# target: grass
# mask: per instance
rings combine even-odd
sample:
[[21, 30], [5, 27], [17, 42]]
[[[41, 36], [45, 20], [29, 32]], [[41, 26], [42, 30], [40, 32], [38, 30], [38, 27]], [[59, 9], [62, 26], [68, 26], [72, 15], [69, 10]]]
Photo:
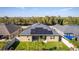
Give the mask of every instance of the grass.
[[2, 49], [6, 44], [6, 42], [4, 41], [0, 41], [0, 49]]
[[[70, 43], [72, 43], [76, 48], [79, 48], [79, 41], [76, 41], [74, 37], [72, 40], [67, 39]], [[66, 38], [65, 38], [66, 39]]]
[[18, 46], [17, 45], [16, 50], [37, 50], [35, 51], [40, 50], [67, 50], [70, 49], [61, 42], [50, 42], [46, 43], [40, 42], [20, 42]]
[[75, 39], [70, 40], [68, 41], [73, 44], [76, 48], [79, 48], [79, 41], [75, 41]]

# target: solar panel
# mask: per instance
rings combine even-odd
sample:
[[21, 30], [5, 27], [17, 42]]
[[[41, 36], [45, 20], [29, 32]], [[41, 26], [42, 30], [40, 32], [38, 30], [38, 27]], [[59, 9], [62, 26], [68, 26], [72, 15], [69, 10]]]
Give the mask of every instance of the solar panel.
[[46, 30], [48, 29], [38, 28], [34, 28], [36, 29], [31, 29], [31, 34], [53, 34], [52, 31]]
[[59, 35], [56, 31], [50, 28], [49, 26], [41, 24], [35, 23], [37, 24], [34, 24], [22, 32], [21, 35], [31, 35], [35, 34], [42, 35], [40, 34], [44, 35], [42, 34], [47, 35], [47, 34], [50, 35], [50, 34], [53, 35], [51, 34], [55, 35]]

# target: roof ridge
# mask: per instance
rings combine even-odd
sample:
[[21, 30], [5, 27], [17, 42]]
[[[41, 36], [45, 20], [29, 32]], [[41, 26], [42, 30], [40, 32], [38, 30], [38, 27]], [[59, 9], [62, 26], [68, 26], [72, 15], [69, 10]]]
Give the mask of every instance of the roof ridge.
[[1, 23], [5, 29], [6, 29], [8, 34], [10, 35], [10, 34], [6, 26], [6, 24], [2, 23]]

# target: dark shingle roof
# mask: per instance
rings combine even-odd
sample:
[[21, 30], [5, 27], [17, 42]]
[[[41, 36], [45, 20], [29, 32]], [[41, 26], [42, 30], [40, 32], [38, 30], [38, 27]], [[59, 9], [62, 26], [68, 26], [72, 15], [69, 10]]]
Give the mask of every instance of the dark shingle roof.
[[20, 35], [50, 35], [55, 34], [53, 35], [57, 34], [55, 35], [59, 34], [57, 32], [53, 30], [52, 32], [52, 29], [48, 26], [43, 24], [37, 23], [30, 26], [30, 27], [23, 31]]
[[12, 33], [19, 29], [20, 27], [16, 25], [12, 24], [7, 24], [6, 27], [8, 29], [9, 33]]
[[79, 26], [77, 25], [62, 25], [64, 26], [60, 25], [56, 24], [58, 25], [55, 25], [56, 28], [61, 31], [65, 33], [68, 33], [79, 34]]
[[0, 35], [9, 35], [19, 29], [20, 27], [16, 25], [12, 24], [7, 24], [1, 23], [0, 26]]

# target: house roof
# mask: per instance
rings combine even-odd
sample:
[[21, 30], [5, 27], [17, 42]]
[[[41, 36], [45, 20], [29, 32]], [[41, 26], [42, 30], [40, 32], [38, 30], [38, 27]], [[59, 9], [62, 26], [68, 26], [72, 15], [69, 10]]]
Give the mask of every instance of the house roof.
[[56, 28], [65, 33], [68, 33], [79, 34], [79, 26], [77, 25], [60, 25], [56, 24], [58, 25], [54, 25]]
[[51, 34], [55, 35], [59, 35], [58, 34], [55, 30], [53, 30], [48, 26], [43, 24], [37, 23], [32, 25], [22, 32], [21, 33], [20, 35], [53, 35]]
[[16, 25], [12, 24], [7, 24], [1, 23], [0, 26], [0, 35], [9, 35], [19, 29], [20, 27]]

